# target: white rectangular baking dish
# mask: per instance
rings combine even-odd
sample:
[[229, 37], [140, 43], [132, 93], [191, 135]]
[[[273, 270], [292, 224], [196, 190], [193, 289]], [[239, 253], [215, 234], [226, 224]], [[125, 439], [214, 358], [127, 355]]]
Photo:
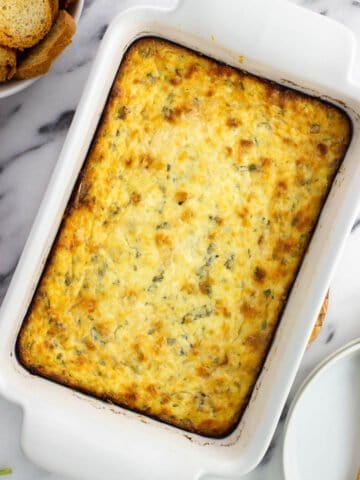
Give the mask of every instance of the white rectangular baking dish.
[[[351, 33], [343, 26], [282, 0], [182, 0], [173, 10], [141, 6], [123, 11], [112, 23], [104, 38], [57, 165], [0, 313], [0, 393], [23, 407], [24, 413], [22, 444], [28, 456], [43, 468], [81, 479], [129, 479], [184, 480], [215, 474], [226, 477], [239, 476], [254, 468], [265, 453], [279, 418], [336, 263], [356, 213], [360, 194], [360, 127], [360, 87], [353, 82], [351, 74], [355, 43]], [[147, 35], [163, 37], [240, 68], [331, 101], [345, 109], [353, 121], [354, 135], [344, 163], [338, 174], [292, 292], [264, 367], [244, 416], [235, 431], [225, 439], [209, 439], [185, 432], [135, 413], [102, 402], [28, 373], [18, 362], [14, 350], [17, 335], [57, 231], [71, 192], [86, 155], [122, 57], [127, 48], [135, 39]]]

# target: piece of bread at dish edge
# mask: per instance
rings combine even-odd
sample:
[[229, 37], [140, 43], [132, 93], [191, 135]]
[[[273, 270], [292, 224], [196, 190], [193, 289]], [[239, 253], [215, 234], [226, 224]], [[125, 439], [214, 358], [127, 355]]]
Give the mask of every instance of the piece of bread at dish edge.
[[319, 334], [323, 326], [326, 316], [328, 310], [329, 300], [329, 290], [328, 292], [323, 303], [320, 311], [315, 325], [312, 332], [309, 340], [308, 345], [309, 346], [315, 341]]
[[1, 0], [0, 17], [0, 44], [6, 46], [19, 49], [30, 48], [42, 40], [49, 31], [53, 23], [54, 17], [54, 4], [53, 0]]
[[53, 62], [71, 42], [76, 29], [76, 24], [72, 17], [66, 11], [61, 10], [55, 23], [47, 36], [26, 55], [19, 63], [15, 76], [16, 79], [29, 79], [39, 76], [48, 72]]
[[14, 76], [16, 69], [16, 51], [7, 47], [0, 46], [0, 82], [4, 82], [10, 80]]

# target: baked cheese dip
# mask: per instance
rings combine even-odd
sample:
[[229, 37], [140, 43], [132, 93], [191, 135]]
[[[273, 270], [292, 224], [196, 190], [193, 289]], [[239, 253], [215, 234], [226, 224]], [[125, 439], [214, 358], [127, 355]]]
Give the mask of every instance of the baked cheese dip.
[[222, 64], [164, 40], [143, 37], [129, 48], [121, 65], [79, 181], [65, 213], [61, 227], [21, 331], [17, 345], [20, 362], [33, 373], [184, 429], [209, 437], [224, 437], [236, 427], [248, 402], [323, 205], [350, 141], [352, 127], [346, 114], [334, 106]]

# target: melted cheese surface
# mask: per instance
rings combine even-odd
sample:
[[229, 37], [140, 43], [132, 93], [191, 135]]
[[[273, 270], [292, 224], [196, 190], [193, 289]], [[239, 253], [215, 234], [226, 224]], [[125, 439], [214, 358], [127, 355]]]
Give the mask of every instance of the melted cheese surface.
[[18, 341], [18, 351], [23, 365], [37, 374], [191, 431], [212, 437], [223, 437], [235, 427], [249, 399], [324, 201], [350, 140], [351, 126], [345, 114], [335, 107], [231, 68], [165, 41], [144, 38], [131, 46], [121, 66], [78, 186], [72, 198], [46, 268], [36, 292]]

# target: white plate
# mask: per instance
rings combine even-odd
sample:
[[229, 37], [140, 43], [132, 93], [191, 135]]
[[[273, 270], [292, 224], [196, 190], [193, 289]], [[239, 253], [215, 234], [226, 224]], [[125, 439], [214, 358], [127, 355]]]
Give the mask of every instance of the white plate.
[[285, 432], [284, 447], [284, 471], [286, 480], [355, 480], [360, 464], [360, 340], [358, 339], [340, 350], [324, 361], [305, 381], [294, 401], [289, 414]]

